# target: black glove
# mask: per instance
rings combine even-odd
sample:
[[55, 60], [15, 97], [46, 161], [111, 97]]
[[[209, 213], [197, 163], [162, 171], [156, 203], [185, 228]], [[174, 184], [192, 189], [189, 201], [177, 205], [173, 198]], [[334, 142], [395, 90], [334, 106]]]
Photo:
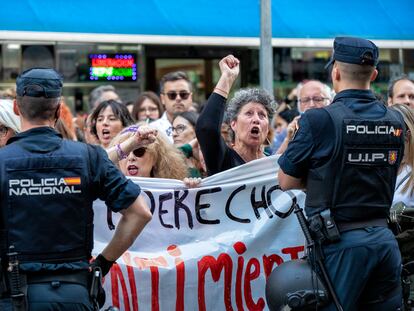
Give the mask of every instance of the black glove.
[[104, 276], [108, 273], [112, 266], [115, 262], [113, 261], [109, 261], [101, 254], [99, 254], [96, 258], [91, 264], [91, 267], [100, 267], [102, 271], [102, 276]]

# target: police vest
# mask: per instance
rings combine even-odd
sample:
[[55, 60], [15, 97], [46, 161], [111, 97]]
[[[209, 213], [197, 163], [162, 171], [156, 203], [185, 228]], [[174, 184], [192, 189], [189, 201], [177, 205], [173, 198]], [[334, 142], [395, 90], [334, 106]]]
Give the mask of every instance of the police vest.
[[66, 140], [62, 140], [61, 146], [56, 150], [44, 154], [30, 152], [22, 147], [17, 141], [7, 146], [7, 151], [2, 154], [1, 184], [1, 211], [3, 232], [2, 233], [2, 257], [10, 245], [14, 246], [20, 262], [37, 262], [54, 263], [76, 261], [89, 259], [93, 245], [93, 219], [92, 200], [89, 195], [88, 187], [90, 183], [89, 164], [89, 149], [88, 145]]
[[366, 220], [376, 218], [385, 218], [389, 215], [389, 211], [392, 201], [398, 168], [403, 156], [404, 144], [403, 120], [398, 112], [389, 109], [381, 119], [369, 120], [360, 117], [340, 101], [324, 108], [329, 114], [335, 127], [335, 147], [331, 158], [325, 165], [310, 170], [307, 179], [307, 193], [305, 208], [307, 215], [311, 216], [321, 211], [329, 208], [335, 220], [344, 222]]

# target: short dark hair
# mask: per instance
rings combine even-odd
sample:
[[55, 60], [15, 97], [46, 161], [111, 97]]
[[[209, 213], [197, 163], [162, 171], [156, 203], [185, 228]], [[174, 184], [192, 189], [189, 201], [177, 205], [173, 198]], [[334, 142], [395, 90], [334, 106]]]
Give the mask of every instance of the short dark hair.
[[370, 65], [362, 65], [337, 61], [341, 73], [344, 78], [344, 79], [359, 82], [365, 82], [369, 81], [371, 76], [375, 69], [375, 67]]
[[396, 83], [402, 80], [406, 80], [412, 82], [414, 85], [414, 80], [410, 79], [407, 74], [404, 74], [400, 75], [389, 81], [388, 87], [387, 94], [389, 98], [392, 98], [394, 95], [394, 87]]
[[193, 111], [183, 111], [185, 112], [181, 112], [174, 115], [173, 122], [177, 117], [181, 117], [188, 121], [193, 127], [195, 129], [199, 114]]
[[160, 83], [160, 93], [163, 93], [164, 91], [164, 86], [166, 82], [170, 82], [174, 81], [183, 80], [187, 81], [189, 87], [190, 93], [192, 90], [192, 84], [186, 73], [182, 71], [174, 71], [176, 72], [171, 72], [166, 74], [161, 78]]
[[145, 99], [148, 99], [155, 103], [159, 111], [160, 118], [164, 111], [164, 110], [160, 99], [157, 94], [151, 91], [145, 91], [139, 95], [135, 103], [131, 114], [133, 118], [137, 121], [138, 121], [138, 116], [140, 108]]
[[29, 121], [43, 121], [52, 120], [57, 118], [56, 112], [59, 106], [60, 101], [60, 97], [52, 98], [39, 97], [23, 96], [16, 96], [16, 101], [22, 116]]
[[110, 106], [114, 114], [121, 122], [124, 128], [125, 127], [126, 127], [133, 124], [134, 122], [128, 110], [125, 105], [121, 103], [114, 100], [108, 100], [100, 103], [92, 113], [91, 116], [91, 132], [97, 137], [96, 122], [97, 120], [100, 112]]

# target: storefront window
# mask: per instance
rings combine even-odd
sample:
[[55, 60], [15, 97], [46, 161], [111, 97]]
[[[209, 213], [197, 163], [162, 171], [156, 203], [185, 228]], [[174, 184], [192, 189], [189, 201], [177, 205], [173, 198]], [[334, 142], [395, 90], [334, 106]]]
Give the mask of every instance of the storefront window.
[[14, 82], [14, 81], [20, 72], [21, 48], [21, 44], [8, 43], [8, 44], [2, 44], [1, 55], [0, 59], [2, 60], [1, 65], [2, 68], [0, 69], [1, 75], [1, 82]]

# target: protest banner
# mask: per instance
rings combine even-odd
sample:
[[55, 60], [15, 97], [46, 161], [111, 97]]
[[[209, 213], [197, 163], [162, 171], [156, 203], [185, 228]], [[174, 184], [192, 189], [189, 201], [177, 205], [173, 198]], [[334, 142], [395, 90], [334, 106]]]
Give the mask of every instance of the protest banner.
[[[293, 211], [293, 203], [296, 199], [299, 205], [303, 206], [305, 195], [299, 191], [281, 191], [277, 179], [278, 164], [276, 155], [251, 162], [204, 179], [199, 188], [187, 189], [181, 181], [175, 180], [148, 178], [132, 178], [133, 181], [140, 185], [154, 217], [133, 245], [117, 262], [105, 279], [104, 286], [107, 296], [105, 307], [112, 305], [126, 311], [149, 310], [268, 310], [265, 299], [265, 280], [274, 267], [287, 260], [300, 258], [304, 253], [304, 238]], [[109, 231], [106, 221], [106, 208], [103, 202], [96, 202], [94, 206], [95, 216], [95, 240], [94, 255], [99, 254], [111, 238], [113, 231]], [[119, 214], [113, 214], [115, 224], [119, 218]]]

